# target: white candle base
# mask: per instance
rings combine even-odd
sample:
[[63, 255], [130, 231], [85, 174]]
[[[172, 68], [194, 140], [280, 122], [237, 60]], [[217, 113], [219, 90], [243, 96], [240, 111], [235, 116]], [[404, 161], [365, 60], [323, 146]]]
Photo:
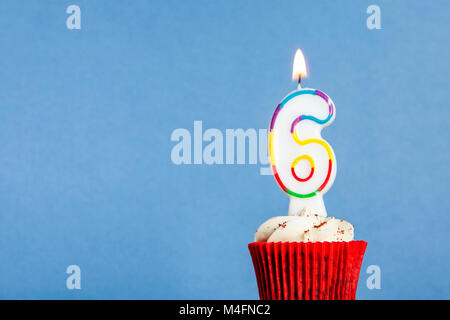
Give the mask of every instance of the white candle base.
[[311, 212], [320, 216], [326, 217], [327, 215], [326, 209], [324, 203], [322, 195], [319, 192], [316, 196], [309, 198], [300, 198], [289, 196], [290, 200], [289, 204], [288, 215], [291, 216], [298, 215], [305, 207], [309, 208]]

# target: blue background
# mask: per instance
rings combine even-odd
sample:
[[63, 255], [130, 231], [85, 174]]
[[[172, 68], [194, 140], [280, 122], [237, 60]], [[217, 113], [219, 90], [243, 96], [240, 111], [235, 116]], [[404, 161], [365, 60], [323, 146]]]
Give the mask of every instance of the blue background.
[[[247, 247], [258, 225], [271, 216], [287, 214], [288, 200], [271, 176], [260, 176], [260, 165], [174, 165], [171, 160], [171, 133], [179, 127], [193, 131], [193, 120], [203, 120], [203, 129], [266, 128], [277, 103], [296, 86], [290, 79], [293, 54], [298, 47], [304, 50], [311, 75], [303, 85], [325, 91], [336, 102], [337, 120], [322, 133], [335, 151], [339, 167], [335, 183], [325, 197], [328, 213], [351, 221], [356, 227], [356, 237], [369, 243], [363, 263], [357, 297], [363, 299], [450, 298], [448, 224], [449, 138], [449, 1], [399, 1], [89, 1], [10, 1], [2, 1], [0, 28], [0, 298], [42, 298], [257, 299], [257, 287]], [[66, 8], [73, 3], [82, 7], [82, 30], [66, 29]], [[66, 289], [66, 268], [73, 263], [82, 267], [82, 290]], [[381, 7], [382, 30], [368, 30], [366, 8], [374, 3]], [[366, 267], [379, 264], [382, 272], [381, 290], [368, 290]]]

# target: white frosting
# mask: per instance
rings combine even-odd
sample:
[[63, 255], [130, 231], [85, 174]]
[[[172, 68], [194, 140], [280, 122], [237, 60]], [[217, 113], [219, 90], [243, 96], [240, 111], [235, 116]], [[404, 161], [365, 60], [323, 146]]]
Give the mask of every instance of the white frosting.
[[255, 241], [280, 242], [321, 242], [326, 241], [330, 242], [341, 241], [352, 241], [354, 237], [354, 228], [349, 222], [331, 217], [325, 217], [311, 213], [309, 209], [305, 208], [296, 216], [279, 216], [271, 218], [262, 224], [255, 233]]

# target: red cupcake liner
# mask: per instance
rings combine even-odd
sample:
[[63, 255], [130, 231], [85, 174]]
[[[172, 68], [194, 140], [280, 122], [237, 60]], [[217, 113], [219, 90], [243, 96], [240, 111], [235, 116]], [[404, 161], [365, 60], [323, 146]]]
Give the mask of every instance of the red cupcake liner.
[[365, 241], [352, 241], [348, 242], [257, 242], [248, 244], [256, 275], [260, 299], [265, 300], [354, 300], [362, 261], [367, 244]]

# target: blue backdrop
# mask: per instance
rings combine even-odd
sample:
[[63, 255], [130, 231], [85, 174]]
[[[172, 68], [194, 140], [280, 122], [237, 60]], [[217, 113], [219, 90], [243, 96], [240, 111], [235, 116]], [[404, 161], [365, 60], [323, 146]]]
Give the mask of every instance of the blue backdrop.
[[[257, 299], [257, 287], [247, 246], [258, 226], [269, 217], [287, 214], [288, 200], [271, 176], [259, 175], [260, 165], [175, 165], [171, 159], [171, 132], [180, 127], [192, 132], [195, 119], [203, 122], [203, 129], [267, 128], [276, 104], [296, 86], [290, 79], [293, 54], [300, 47], [307, 58], [310, 74], [303, 85], [323, 90], [336, 102], [336, 121], [322, 133], [335, 151], [339, 167], [335, 183], [325, 197], [328, 214], [352, 221], [358, 238], [369, 243], [363, 263], [357, 299], [450, 298], [448, 225], [449, 133], [449, 1], [246, 1], [49, 1], [3, 1], [0, 22], [0, 298], [127, 298]], [[81, 290], [66, 289], [66, 267], [73, 264], [81, 266]], [[368, 30], [366, 7], [374, 3], [380, 6], [382, 30]], [[72, 4], [81, 6], [81, 30], [68, 30], [66, 8]], [[369, 290], [366, 286], [368, 265], [381, 266], [381, 290]]]

